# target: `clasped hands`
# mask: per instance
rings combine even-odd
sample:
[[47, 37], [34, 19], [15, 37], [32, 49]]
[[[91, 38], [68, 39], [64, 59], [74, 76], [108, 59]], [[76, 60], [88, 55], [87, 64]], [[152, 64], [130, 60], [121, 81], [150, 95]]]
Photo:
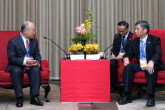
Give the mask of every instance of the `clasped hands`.
[[[152, 61], [150, 61], [147, 63], [146, 72], [147, 70], [149, 74], [152, 74], [154, 71], [154, 62]], [[127, 57], [123, 59], [124, 63], [124, 66], [127, 66], [129, 63], [129, 59]]]
[[39, 66], [39, 62], [38, 61], [33, 59], [34, 58], [26, 58], [26, 64], [28, 64], [28, 66]]

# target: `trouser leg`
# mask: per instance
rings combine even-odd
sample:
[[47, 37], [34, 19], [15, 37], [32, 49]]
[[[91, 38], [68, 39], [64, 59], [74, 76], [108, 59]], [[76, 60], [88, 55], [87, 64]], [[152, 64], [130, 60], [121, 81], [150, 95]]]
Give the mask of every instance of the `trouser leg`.
[[157, 81], [157, 71], [158, 71], [157, 67], [154, 67], [154, 72], [151, 74], [149, 74], [146, 70], [145, 74], [147, 79], [147, 93], [151, 95], [154, 95], [155, 94], [155, 90]]
[[28, 75], [30, 82], [30, 93], [31, 97], [38, 96], [40, 92], [39, 93], [40, 88], [40, 84], [41, 76], [39, 67], [31, 67], [29, 71], [28, 70]]
[[134, 64], [129, 64], [124, 68], [123, 72], [123, 76], [124, 88], [124, 92], [127, 93], [131, 93], [132, 89], [132, 88], [134, 77], [135, 72], [140, 71], [141, 71], [140, 64], [138, 63], [132, 63]]
[[15, 68], [11, 71], [12, 83], [16, 96], [17, 97], [22, 97], [23, 95], [22, 89], [23, 81], [23, 75], [24, 77], [23, 70], [21, 68], [17, 67]]
[[110, 60], [110, 77], [111, 87], [113, 88], [117, 88], [119, 82], [118, 79], [118, 70], [117, 72], [118, 66], [118, 61], [116, 60]]

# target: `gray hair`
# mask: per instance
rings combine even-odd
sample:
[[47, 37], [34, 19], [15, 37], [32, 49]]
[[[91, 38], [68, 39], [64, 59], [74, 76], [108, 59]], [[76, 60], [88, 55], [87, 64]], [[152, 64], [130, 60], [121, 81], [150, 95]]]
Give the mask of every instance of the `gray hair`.
[[29, 22], [24, 22], [21, 27], [21, 32], [25, 31], [24, 30], [24, 29], [28, 29], [29, 25]]
[[148, 22], [144, 20], [140, 20], [136, 22], [135, 26], [139, 24], [140, 24], [140, 25], [143, 29], [147, 29], [147, 34], [148, 34], [150, 30], [150, 26]]

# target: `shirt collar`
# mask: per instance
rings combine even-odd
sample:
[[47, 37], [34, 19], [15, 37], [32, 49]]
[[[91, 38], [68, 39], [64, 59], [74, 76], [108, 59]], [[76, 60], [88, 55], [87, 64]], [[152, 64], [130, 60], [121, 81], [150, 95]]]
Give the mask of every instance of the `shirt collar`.
[[147, 36], [143, 39], [139, 39], [142, 40], [144, 41], [142, 42], [146, 42], [148, 37], [148, 33]]
[[24, 38], [26, 37], [22, 36], [22, 32], [20, 32], [20, 36], [21, 36], [24, 42], [26, 42], [26, 40], [28, 40], [29, 43], [29, 39]]
[[125, 36], [125, 38], [126, 40], [129, 34], [129, 30], [128, 32]]

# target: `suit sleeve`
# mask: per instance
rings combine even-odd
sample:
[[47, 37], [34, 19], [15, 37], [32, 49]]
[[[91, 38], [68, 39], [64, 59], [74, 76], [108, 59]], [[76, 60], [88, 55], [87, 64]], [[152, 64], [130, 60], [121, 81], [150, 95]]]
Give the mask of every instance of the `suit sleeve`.
[[36, 44], [35, 53], [35, 58], [41, 65], [41, 58], [39, 49], [38, 40], [36, 40]]
[[14, 65], [18, 65], [23, 66], [24, 57], [17, 57], [16, 49], [16, 45], [15, 45], [14, 41], [10, 40], [8, 43], [7, 50], [8, 59], [10, 64]]
[[120, 45], [118, 45], [119, 39], [117, 35], [114, 36], [113, 46], [111, 50], [111, 54], [112, 53], [116, 56], [118, 55], [118, 51], [117, 53], [118, 50], [118, 47], [120, 47]]
[[128, 49], [125, 55], [124, 54], [124, 59], [126, 57], [130, 59], [128, 60], [132, 60], [133, 56], [134, 58], [133, 49], [133, 43], [132, 41], [128, 47]]
[[150, 60], [152, 60], [156, 65], [157, 63], [161, 58], [162, 55], [160, 42], [160, 38], [157, 38], [155, 42], [154, 49], [153, 53], [151, 53], [152, 56]]

